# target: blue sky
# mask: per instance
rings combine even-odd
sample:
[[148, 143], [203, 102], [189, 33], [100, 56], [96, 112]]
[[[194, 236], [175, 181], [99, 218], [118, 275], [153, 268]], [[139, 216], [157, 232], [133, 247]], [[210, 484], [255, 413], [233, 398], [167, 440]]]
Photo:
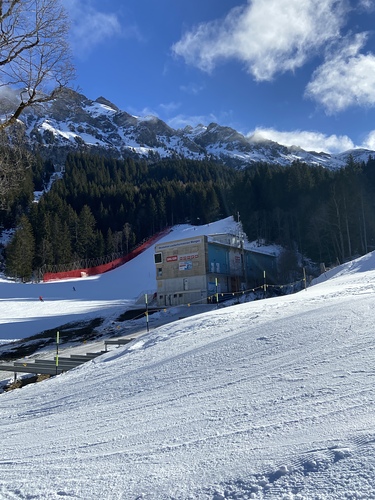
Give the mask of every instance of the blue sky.
[[335, 153], [355, 147], [375, 148], [375, 0], [105, 0], [63, 0], [72, 20], [71, 41], [77, 73], [76, 84], [84, 95], [91, 99], [104, 96], [123, 110], [139, 116], [156, 115], [174, 128], [214, 122], [234, 128], [245, 135], [257, 135], [288, 145], [296, 144], [304, 148]]

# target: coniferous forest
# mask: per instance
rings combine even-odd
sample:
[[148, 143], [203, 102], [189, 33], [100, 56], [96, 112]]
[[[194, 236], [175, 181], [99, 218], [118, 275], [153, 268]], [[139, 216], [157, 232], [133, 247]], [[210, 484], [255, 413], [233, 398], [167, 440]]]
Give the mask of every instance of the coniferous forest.
[[5, 270], [8, 275], [27, 280], [31, 278], [35, 270], [61, 267], [79, 261], [126, 253], [143, 240], [168, 226], [180, 223], [204, 224], [232, 215], [240, 218], [249, 241], [262, 238], [267, 242], [280, 244], [290, 251], [299, 253], [317, 263], [323, 262], [330, 265], [367, 253], [375, 248], [375, 160], [370, 157], [367, 163], [356, 164], [351, 158], [344, 169], [333, 171], [296, 162], [289, 167], [282, 167], [269, 164], [258, 164], [239, 170], [211, 162], [180, 159], [168, 159], [151, 164], [145, 161], [132, 159], [118, 160], [83, 154], [71, 154], [67, 157], [64, 175], [35, 203], [33, 192], [46, 186], [53, 170], [52, 163], [34, 157], [26, 170], [22, 183], [3, 200], [0, 213], [0, 222], [3, 228], [18, 227], [5, 252]]

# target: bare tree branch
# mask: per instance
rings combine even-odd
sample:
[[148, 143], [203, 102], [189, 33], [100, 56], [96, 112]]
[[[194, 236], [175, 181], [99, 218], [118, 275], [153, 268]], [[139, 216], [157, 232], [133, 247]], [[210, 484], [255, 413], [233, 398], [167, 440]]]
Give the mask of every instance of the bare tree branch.
[[0, 123], [0, 131], [15, 123], [25, 108], [54, 99], [62, 89], [67, 88], [75, 75], [74, 68], [71, 62], [71, 55], [68, 40], [69, 23], [67, 15], [59, 0], [0, 0], [0, 98], [4, 95], [9, 95], [6, 89], [12, 90], [15, 97], [4, 105], [6, 115]]

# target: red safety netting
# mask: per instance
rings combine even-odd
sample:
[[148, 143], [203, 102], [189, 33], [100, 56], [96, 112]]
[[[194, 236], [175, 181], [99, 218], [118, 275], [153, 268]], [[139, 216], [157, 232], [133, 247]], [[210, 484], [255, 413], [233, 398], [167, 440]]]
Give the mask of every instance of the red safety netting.
[[170, 232], [170, 228], [168, 228], [150, 238], [137, 247], [128, 254], [111, 262], [93, 267], [79, 269], [54, 273], [45, 273], [43, 276], [43, 281], [45, 282], [54, 280], [58, 280], [91, 276], [101, 274], [114, 269], [130, 261], [149, 248], [157, 241]]

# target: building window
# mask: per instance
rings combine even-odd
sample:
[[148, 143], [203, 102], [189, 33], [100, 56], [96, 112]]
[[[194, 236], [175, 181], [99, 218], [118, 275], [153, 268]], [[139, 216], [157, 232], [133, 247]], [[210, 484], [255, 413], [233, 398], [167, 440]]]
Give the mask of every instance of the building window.
[[157, 271], [158, 277], [160, 277], [162, 276], [162, 268], [158, 268], [158, 273]]
[[155, 253], [154, 256], [154, 260], [155, 264], [159, 264], [162, 263], [162, 253]]

